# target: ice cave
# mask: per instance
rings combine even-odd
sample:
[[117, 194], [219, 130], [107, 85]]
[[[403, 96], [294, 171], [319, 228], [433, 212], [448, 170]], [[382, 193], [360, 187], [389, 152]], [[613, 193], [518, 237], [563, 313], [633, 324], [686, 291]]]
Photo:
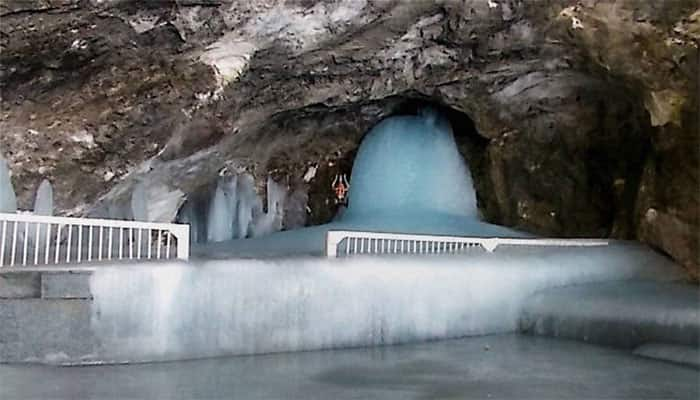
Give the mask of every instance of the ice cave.
[[374, 1], [165, 1], [150, 4], [120, 1], [4, 2], [0, 11], [0, 399], [279, 399], [700, 398], [700, 220], [698, 216], [700, 169], [699, 7], [693, 2], [616, 1], [538, 3], [497, 0]]

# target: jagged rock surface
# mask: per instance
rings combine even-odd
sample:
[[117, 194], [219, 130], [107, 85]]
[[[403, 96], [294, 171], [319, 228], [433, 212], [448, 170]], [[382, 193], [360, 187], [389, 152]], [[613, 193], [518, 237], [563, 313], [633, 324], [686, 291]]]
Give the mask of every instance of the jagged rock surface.
[[[696, 1], [583, 0], [572, 6], [570, 1], [481, 0], [387, 1], [178, 0], [154, 2], [64, 0], [0, 1], [0, 90], [0, 147], [11, 163], [20, 203], [26, 206], [40, 179], [49, 177], [55, 184], [57, 209], [74, 214], [105, 213], [107, 209], [126, 209], [135, 184], [148, 181], [152, 196], [167, 198], [171, 208], [209, 188], [221, 171], [250, 170], [263, 183], [269, 173], [309, 199], [310, 223], [324, 222], [334, 215], [328, 185], [337, 171], [348, 171], [362, 134], [377, 121], [420, 100], [440, 105], [450, 112], [460, 143], [474, 170], [480, 206], [487, 220], [547, 235], [636, 237], [671, 255], [697, 276], [699, 269], [700, 192], [698, 48], [700, 37], [700, 9]], [[303, 180], [310, 167], [319, 168], [310, 183]]]

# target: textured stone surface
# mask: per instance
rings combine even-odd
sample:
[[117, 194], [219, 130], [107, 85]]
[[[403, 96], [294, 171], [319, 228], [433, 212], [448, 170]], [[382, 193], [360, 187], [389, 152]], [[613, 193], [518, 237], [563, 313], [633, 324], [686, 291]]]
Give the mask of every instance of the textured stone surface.
[[41, 295], [41, 277], [39, 273], [4, 273], [0, 275], [0, 298], [39, 298]]
[[[266, 0], [236, 1], [74, 2], [33, 1], [0, 5], [0, 87], [3, 96], [0, 111], [0, 146], [12, 165], [21, 205], [28, 205], [37, 183], [46, 176], [55, 182], [58, 207], [65, 212], [128, 216], [128, 196], [138, 181], [192, 198], [208, 188], [221, 170], [250, 169], [262, 184], [269, 173], [309, 199], [309, 223], [326, 222], [334, 213], [328, 185], [337, 172], [348, 172], [361, 137], [372, 124], [420, 99], [451, 109], [462, 147], [473, 165], [480, 204], [487, 220], [546, 235], [636, 237], [671, 255], [697, 275], [699, 270], [700, 189], [698, 48], [700, 17], [697, 1], [613, 0], [591, 1], [459, 0], [394, 2], [351, 0], [330, 2]], [[307, 183], [301, 179], [310, 166], [318, 166], [317, 178]]]
[[90, 326], [90, 300], [54, 300], [32, 299], [1, 299], [0, 304], [0, 318], [3, 322], [0, 326], [0, 362], [32, 362], [61, 363], [71, 360], [78, 360], [98, 350], [98, 340], [93, 336]]
[[41, 277], [41, 295], [42, 299], [90, 299], [91, 297], [89, 282], [90, 273], [74, 273], [59, 272], [55, 273], [43, 273]]

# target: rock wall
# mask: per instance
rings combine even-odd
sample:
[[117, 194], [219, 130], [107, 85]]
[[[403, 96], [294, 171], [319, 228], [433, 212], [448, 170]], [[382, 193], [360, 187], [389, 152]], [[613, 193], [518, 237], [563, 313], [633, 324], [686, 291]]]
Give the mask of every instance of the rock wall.
[[[63, 0], [0, 2], [0, 133], [0, 147], [10, 162], [21, 205], [27, 206], [38, 182], [47, 176], [55, 183], [58, 208], [69, 214], [97, 214], [126, 201], [135, 183], [146, 181], [165, 196], [186, 198], [224, 171], [249, 170], [263, 183], [269, 173], [309, 198], [309, 223], [320, 223], [333, 217], [329, 186], [334, 173], [347, 170], [363, 133], [377, 121], [419, 100], [449, 110], [461, 144], [474, 169], [480, 207], [488, 220], [547, 235], [635, 237], [671, 255], [697, 277], [700, 270], [700, 155], [698, 84], [700, 12], [696, 1], [610, 0], [593, 1], [447, 0], [431, 2], [363, 0], [329, 1], [252, 0], [248, 1], [178, 0], [155, 2]], [[311, 166], [318, 169], [313, 180], [302, 179]]]

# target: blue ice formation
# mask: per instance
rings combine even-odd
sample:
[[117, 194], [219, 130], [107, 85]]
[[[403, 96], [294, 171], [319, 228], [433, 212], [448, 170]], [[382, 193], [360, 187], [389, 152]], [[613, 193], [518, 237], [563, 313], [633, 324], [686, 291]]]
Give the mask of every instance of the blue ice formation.
[[478, 213], [471, 175], [457, 147], [449, 122], [433, 111], [427, 110], [417, 116], [397, 116], [385, 119], [373, 128], [364, 139], [358, 151], [352, 173], [352, 186], [350, 191], [348, 208], [343, 218], [353, 219], [383, 215], [411, 218], [420, 215], [446, 215], [476, 219]]
[[[263, 203], [256, 190], [253, 176], [248, 173], [227, 177], [220, 177], [207, 211], [206, 222], [206, 242], [220, 242], [246, 238], [264, 236], [282, 229], [283, 212], [286, 196], [286, 189], [269, 177], [267, 181], [267, 213], [263, 209]], [[200, 222], [191, 205], [185, 207], [179, 218], [195, 225], [191, 231], [198, 231]]]
[[408, 233], [424, 233], [490, 237], [518, 237], [527, 235], [514, 230], [480, 221], [472, 178], [464, 159], [458, 150], [449, 121], [432, 109], [426, 109], [416, 116], [394, 116], [384, 120], [371, 129], [361, 144], [353, 168], [348, 208], [337, 222], [330, 225], [329, 229], [350, 229]]

